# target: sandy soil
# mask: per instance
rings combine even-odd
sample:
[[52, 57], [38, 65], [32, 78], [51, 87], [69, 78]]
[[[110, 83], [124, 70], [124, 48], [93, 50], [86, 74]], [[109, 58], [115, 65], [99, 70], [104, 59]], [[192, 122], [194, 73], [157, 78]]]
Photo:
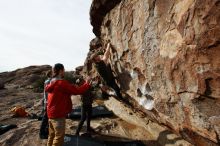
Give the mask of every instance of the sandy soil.
[[[35, 93], [30, 89], [22, 89], [8, 88], [0, 91], [0, 124], [17, 124], [18, 128], [13, 129], [1, 135], [0, 136], [0, 146], [42, 146], [46, 145], [46, 140], [41, 140], [39, 137], [39, 129], [41, 121], [36, 120], [38, 119], [22, 118], [11, 118], [12, 115], [9, 110], [15, 106], [19, 105], [25, 107], [26, 111], [30, 113], [40, 114], [42, 106], [42, 93]], [[96, 119], [92, 120], [92, 126], [97, 133], [93, 135], [96, 139], [115, 140], [124, 140], [126, 139], [139, 140], [143, 141], [146, 145], [159, 146], [157, 140], [153, 139], [148, 134], [144, 129], [130, 124], [116, 117], [110, 118], [104, 118]], [[73, 135], [78, 124], [78, 120], [71, 120], [67, 119], [66, 130], [66, 134], [71, 134]], [[159, 140], [166, 141], [168, 145], [175, 145], [176, 141], [169, 141], [165, 135], [170, 133], [164, 133]], [[79, 97], [73, 97], [74, 106], [79, 105]], [[81, 135], [85, 130], [83, 128]]]

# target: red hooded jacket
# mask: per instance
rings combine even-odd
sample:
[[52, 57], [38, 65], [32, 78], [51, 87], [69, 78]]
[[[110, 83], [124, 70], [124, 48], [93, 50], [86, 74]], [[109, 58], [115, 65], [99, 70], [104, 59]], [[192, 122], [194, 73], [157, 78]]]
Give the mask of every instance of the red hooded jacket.
[[72, 108], [71, 95], [83, 94], [84, 92], [90, 88], [90, 86], [88, 83], [84, 83], [82, 86], [78, 87], [76, 87], [65, 80], [57, 80], [47, 85], [45, 91], [48, 92], [48, 97], [47, 110], [48, 118], [52, 118], [50, 119], [57, 118], [64, 118], [68, 115], [67, 114], [71, 112]]

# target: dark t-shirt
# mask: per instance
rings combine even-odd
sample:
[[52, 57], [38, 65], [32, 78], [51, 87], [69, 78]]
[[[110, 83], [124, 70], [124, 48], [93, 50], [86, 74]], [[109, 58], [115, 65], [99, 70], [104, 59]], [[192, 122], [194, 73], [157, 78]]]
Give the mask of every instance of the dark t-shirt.
[[98, 85], [100, 84], [93, 84], [90, 89], [89, 89], [82, 95], [81, 96], [82, 105], [87, 106], [88, 105], [92, 105], [94, 99], [96, 95], [97, 89], [98, 91]]
[[96, 66], [97, 71], [107, 85], [112, 84], [110, 83], [114, 82], [115, 79], [111, 69], [111, 66], [108, 64], [107, 66], [104, 61], [100, 61], [100, 62], [95, 63], [95, 68]]

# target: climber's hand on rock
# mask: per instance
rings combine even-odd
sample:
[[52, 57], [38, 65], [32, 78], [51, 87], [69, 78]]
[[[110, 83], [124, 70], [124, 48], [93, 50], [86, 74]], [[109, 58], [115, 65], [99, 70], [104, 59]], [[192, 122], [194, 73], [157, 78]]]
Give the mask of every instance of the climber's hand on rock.
[[108, 41], [107, 48], [110, 48], [111, 47], [111, 43], [109, 42]]

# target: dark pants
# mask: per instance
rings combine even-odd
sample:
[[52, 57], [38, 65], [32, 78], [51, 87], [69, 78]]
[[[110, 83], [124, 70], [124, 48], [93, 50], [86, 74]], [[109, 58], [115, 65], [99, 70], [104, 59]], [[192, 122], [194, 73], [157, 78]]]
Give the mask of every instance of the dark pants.
[[121, 100], [125, 103], [131, 106], [132, 106], [132, 105], [128, 99], [129, 98], [123, 98], [123, 96], [121, 94], [120, 89], [116, 83], [114, 79], [113, 79], [110, 81], [105, 83], [110, 87], [113, 88], [116, 93], [116, 96], [118, 96], [114, 98]]
[[47, 113], [45, 108], [44, 111], [41, 124], [40, 131], [39, 135], [41, 139], [47, 139], [49, 133], [48, 126], [49, 128], [48, 122], [48, 118]]
[[76, 131], [76, 135], [79, 135], [80, 130], [81, 130], [83, 125], [86, 119], [87, 121], [87, 132], [90, 132], [91, 129], [90, 124], [92, 113], [92, 105], [82, 105], [81, 110], [81, 119], [78, 125], [78, 127]]
[[121, 94], [120, 89], [116, 83], [114, 79], [108, 82], [105, 83], [110, 87], [113, 88], [116, 93], [116, 94], [119, 99], [122, 99], [122, 95]]

